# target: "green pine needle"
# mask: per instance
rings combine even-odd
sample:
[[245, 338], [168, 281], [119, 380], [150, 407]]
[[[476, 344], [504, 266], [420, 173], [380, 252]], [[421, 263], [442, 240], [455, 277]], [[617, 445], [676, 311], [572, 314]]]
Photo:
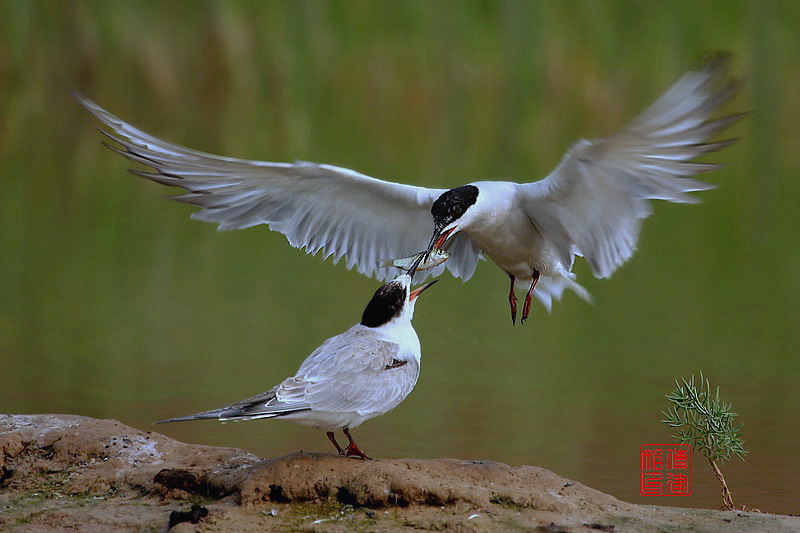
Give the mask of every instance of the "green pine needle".
[[681, 444], [688, 444], [712, 461], [727, 461], [734, 455], [743, 461], [747, 452], [744, 448], [742, 424], [734, 425], [734, 418], [738, 416], [732, 409], [732, 405], [722, 401], [719, 396], [719, 387], [712, 395], [710, 383], [701, 373], [697, 387], [693, 374], [689, 380], [674, 381], [677, 388], [665, 396], [672, 405], [665, 411], [661, 411], [665, 418], [661, 421], [678, 432], [672, 437]]

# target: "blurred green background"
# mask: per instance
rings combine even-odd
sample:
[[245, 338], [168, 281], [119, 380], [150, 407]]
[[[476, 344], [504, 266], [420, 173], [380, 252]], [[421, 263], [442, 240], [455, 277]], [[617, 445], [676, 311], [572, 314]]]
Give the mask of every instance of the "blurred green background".
[[[263, 227], [227, 233], [188, 218], [193, 208], [160, 199], [172, 191], [126, 174], [129, 163], [104, 148], [87, 114], [69, 97], [68, 89], [78, 89], [114, 113], [158, 136], [213, 153], [274, 161], [308, 160], [337, 164], [382, 178], [429, 186], [455, 186], [477, 179], [537, 180], [549, 172], [576, 138], [606, 136], [624, 124], [711, 49], [734, 52], [733, 71], [748, 83], [729, 111], [754, 110], [732, 133], [745, 140], [712, 158], [728, 165], [708, 178], [720, 188], [702, 194], [700, 207], [659, 203], [643, 230], [638, 254], [609, 280], [595, 280], [581, 262], [578, 276], [595, 297], [594, 307], [569, 294], [550, 316], [538, 305], [529, 324], [511, 328], [506, 301], [507, 277], [485, 262], [467, 285], [446, 276], [419, 304], [415, 324], [423, 345], [422, 375], [415, 391], [398, 409], [357, 429], [358, 443], [374, 456], [479, 458], [542, 466], [629, 501], [717, 508], [721, 499], [710, 469], [696, 457], [695, 488], [691, 498], [639, 498], [639, 444], [670, 442], [669, 430], [658, 423], [674, 378], [704, 370], [745, 421], [748, 461], [723, 467], [736, 501], [765, 510], [799, 513], [795, 490], [800, 484], [799, 246], [800, 99], [800, 3], [718, 1], [703, 2], [417, 2], [159, 2], [0, 1], [0, 392], [0, 410], [12, 413], [62, 412], [112, 418], [148, 430], [152, 421], [211, 408], [266, 390], [286, 376], [322, 341], [355, 323], [378, 282], [303, 254]], [[269, 456], [304, 450], [331, 451], [322, 433], [280, 421], [222, 425], [211, 422], [158, 427], [179, 440], [241, 447]]]

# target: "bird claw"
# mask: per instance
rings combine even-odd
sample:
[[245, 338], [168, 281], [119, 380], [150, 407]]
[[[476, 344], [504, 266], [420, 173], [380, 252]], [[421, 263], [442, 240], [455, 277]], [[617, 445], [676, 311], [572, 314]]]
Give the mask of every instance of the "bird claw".
[[368, 456], [354, 443], [349, 445], [345, 451], [344, 451], [343, 455], [347, 457], [356, 456], [363, 460], [371, 460], [372, 458]]
[[362, 459], [370, 459], [358, 446], [353, 439], [349, 432], [349, 428], [343, 428], [343, 432], [348, 439], [349, 443], [347, 447], [344, 451], [344, 455], [347, 457], [353, 456], [357, 456]]
[[516, 324], [517, 310], [517, 299], [514, 292], [515, 277], [509, 273], [509, 275], [511, 282], [508, 298], [510, 309], [512, 321], [512, 326]]
[[532, 301], [532, 295], [540, 277], [540, 272], [534, 269], [532, 282], [526, 294], [522, 313], [521, 324], [525, 325], [524, 324], [528, 318], [530, 313]]
[[528, 318], [530, 313], [531, 307], [531, 293], [527, 293], [525, 301], [523, 307], [522, 315], [520, 323], [524, 325]]

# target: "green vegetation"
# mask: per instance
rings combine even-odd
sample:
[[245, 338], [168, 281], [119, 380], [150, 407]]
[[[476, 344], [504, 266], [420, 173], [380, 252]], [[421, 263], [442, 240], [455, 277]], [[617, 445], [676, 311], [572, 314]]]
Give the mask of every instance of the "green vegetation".
[[666, 411], [662, 411], [665, 418], [662, 422], [672, 428], [678, 429], [678, 433], [672, 437], [681, 444], [687, 444], [707, 458], [722, 487], [723, 507], [728, 510], [735, 509], [731, 494], [724, 477], [717, 464], [726, 461], [735, 456], [743, 461], [747, 452], [744, 448], [742, 424], [734, 425], [734, 419], [739, 415], [732, 411], [731, 404], [723, 402], [719, 395], [719, 387], [712, 393], [711, 385], [701, 372], [697, 387], [693, 375], [687, 380], [676, 381], [676, 388], [665, 396], [672, 405]]

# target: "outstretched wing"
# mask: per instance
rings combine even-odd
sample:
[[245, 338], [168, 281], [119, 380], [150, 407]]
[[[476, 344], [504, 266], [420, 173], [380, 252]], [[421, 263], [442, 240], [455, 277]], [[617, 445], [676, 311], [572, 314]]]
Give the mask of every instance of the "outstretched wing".
[[520, 195], [528, 215], [541, 231], [560, 252], [564, 265], [570, 265], [574, 253], [580, 253], [587, 259], [595, 276], [602, 278], [608, 277], [633, 254], [636, 248], [641, 223], [651, 212], [648, 199], [657, 199], [680, 203], [697, 203], [697, 199], [686, 192], [708, 190], [711, 186], [690, 177], [717, 169], [718, 165], [691, 161], [700, 155], [719, 150], [733, 143], [736, 139], [707, 143], [709, 139], [736, 122], [743, 114], [712, 118], [737, 90], [740, 84], [729, 76], [727, 57], [719, 55], [713, 58], [700, 68], [685, 75], [620, 133], [605, 139], [576, 142], [549, 177], [538, 182], [519, 185]]
[[[321, 252], [324, 258], [333, 257], [334, 263], [347, 256], [347, 269], [355, 267], [362, 274], [384, 280], [395, 278], [398, 270], [381, 265], [381, 260], [408, 256], [424, 249], [433, 230], [430, 206], [445, 189], [432, 189], [378, 180], [345, 168], [308, 162], [280, 163], [244, 160], [213, 155], [189, 149], [154, 137], [126, 123], [83, 96], [75, 95], [79, 102], [105, 126], [103, 133], [122, 148], [106, 145], [129, 159], [149, 167], [154, 171], [131, 170], [136, 174], [162, 184], [180, 187], [188, 192], [172, 198], [202, 208], [191, 217], [218, 224], [220, 230], [242, 229], [263, 224], [285, 235], [291, 245], [313, 255]], [[470, 239], [466, 237], [452, 244], [451, 260], [429, 273], [436, 275], [446, 267], [457, 277], [468, 279], [474, 271], [479, 252]]]

